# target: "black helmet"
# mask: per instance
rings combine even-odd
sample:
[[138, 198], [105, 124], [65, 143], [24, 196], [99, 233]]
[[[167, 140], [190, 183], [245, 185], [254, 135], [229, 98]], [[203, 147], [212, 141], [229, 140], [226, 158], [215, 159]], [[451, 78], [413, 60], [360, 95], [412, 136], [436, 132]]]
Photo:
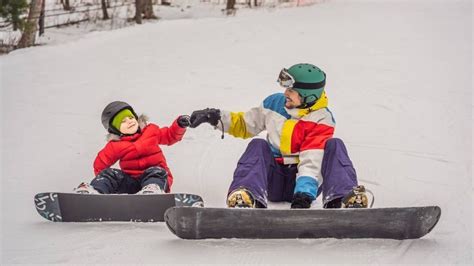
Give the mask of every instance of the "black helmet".
[[102, 123], [105, 129], [110, 133], [121, 135], [120, 131], [112, 126], [112, 122], [114, 117], [121, 111], [127, 109], [128, 109], [132, 112], [134, 116], [138, 118], [138, 116], [130, 105], [124, 102], [119, 101], [116, 101], [109, 103], [104, 109], [101, 117]]

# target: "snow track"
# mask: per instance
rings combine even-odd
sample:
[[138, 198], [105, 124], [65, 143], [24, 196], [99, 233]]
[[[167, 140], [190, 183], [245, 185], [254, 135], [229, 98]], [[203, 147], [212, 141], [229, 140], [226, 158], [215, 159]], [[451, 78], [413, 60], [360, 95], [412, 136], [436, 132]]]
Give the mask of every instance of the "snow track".
[[[162, 21], [108, 32], [92, 33], [75, 40], [16, 51], [0, 58], [2, 136], [1, 141], [2, 265], [19, 263], [66, 264], [88, 263], [163, 264], [319, 264], [472, 264], [472, 1], [417, 0], [413, 1], [334, 1], [303, 8], [263, 9], [238, 12], [235, 17]], [[99, 114], [106, 104], [115, 100], [126, 100], [140, 113], [146, 113], [159, 126], [168, 126], [178, 115], [209, 107], [242, 112], [259, 104], [268, 95], [281, 90], [275, 80], [280, 69], [301, 62], [315, 63], [328, 74], [327, 90], [330, 108], [336, 119], [336, 136], [345, 140], [361, 182], [375, 193], [378, 207], [440, 205], [443, 213], [437, 227], [423, 239], [405, 241], [383, 240], [236, 240], [182, 241], [171, 234], [164, 224], [118, 223], [61, 224], [48, 222], [37, 215], [33, 203], [33, 194], [46, 191], [70, 191], [81, 182], [92, 180], [92, 160], [105, 143]], [[219, 131], [204, 126], [188, 130], [182, 142], [163, 149], [175, 178], [173, 191], [200, 194], [208, 206], [223, 207], [228, 186], [238, 159], [248, 142], [227, 136], [221, 141]], [[271, 204], [276, 208], [288, 208], [288, 204]], [[319, 198], [313, 208], [321, 208]]]

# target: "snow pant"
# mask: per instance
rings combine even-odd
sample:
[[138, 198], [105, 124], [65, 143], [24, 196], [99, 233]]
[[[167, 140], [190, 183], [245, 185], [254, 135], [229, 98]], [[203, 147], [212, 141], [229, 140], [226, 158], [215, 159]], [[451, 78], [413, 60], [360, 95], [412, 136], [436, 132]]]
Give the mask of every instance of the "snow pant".
[[[262, 139], [253, 139], [249, 144], [246, 150], [239, 160], [229, 189], [228, 194], [237, 189], [244, 188], [250, 191], [257, 202], [257, 207], [267, 208], [267, 200], [274, 202], [286, 201], [291, 202], [293, 197], [296, 180], [297, 171], [297, 164], [287, 165], [280, 164], [276, 162], [268, 142]], [[355, 170], [347, 152], [345, 145], [341, 139], [333, 138], [326, 142], [322, 164], [322, 171], [323, 181], [318, 190], [318, 196], [323, 193], [323, 205], [325, 208], [340, 207], [340, 200], [351, 191], [353, 187], [357, 186], [357, 178]], [[332, 202], [339, 202], [339, 205], [333, 206]]]
[[90, 183], [96, 190], [103, 194], [134, 194], [141, 190], [142, 187], [153, 183], [159, 185], [163, 191], [167, 191], [167, 174], [166, 170], [160, 167], [151, 167], [142, 172], [144, 173], [137, 178], [135, 178], [118, 169], [108, 168], [100, 172]]

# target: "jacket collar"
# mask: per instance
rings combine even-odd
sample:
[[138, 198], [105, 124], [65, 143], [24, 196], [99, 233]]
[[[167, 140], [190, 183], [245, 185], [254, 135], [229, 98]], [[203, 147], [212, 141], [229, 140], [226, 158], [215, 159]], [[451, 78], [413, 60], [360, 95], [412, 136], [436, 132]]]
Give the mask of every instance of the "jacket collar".
[[302, 109], [298, 108], [288, 109], [285, 107], [286, 110], [291, 117], [294, 118], [298, 119], [314, 111], [325, 108], [328, 106], [328, 99], [325, 92], [323, 92], [320, 98], [316, 103], [311, 106], [312, 107]]

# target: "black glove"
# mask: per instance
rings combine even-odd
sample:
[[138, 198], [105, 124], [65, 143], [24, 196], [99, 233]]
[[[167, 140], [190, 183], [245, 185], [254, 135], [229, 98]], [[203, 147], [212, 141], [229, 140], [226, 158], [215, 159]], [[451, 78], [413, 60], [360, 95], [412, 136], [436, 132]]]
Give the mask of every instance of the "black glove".
[[305, 193], [298, 192], [293, 195], [293, 198], [291, 206], [292, 209], [303, 208], [309, 208], [311, 207], [312, 199], [309, 195]]
[[190, 120], [190, 116], [186, 115], [182, 115], [178, 117], [177, 120], [178, 125], [182, 128], [186, 128], [190, 126], [191, 124]]
[[208, 108], [201, 110], [197, 110], [192, 113], [190, 120], [191, 125], [190, 126], [191, 128], [195, 128], [201, 124], [204, 123], [208, 123], [214, 126], [217, 126], [218, 122], [221, 118], [219, 109], [209, 108]]

